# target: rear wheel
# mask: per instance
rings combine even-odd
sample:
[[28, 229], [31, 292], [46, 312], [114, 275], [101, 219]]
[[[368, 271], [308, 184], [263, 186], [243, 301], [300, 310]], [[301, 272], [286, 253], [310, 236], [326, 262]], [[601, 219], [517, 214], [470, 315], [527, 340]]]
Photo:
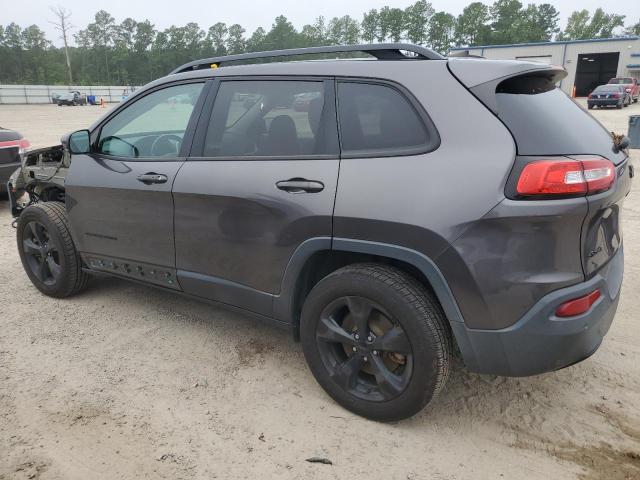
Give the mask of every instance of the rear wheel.
[[45, 294], [53, 297], [64, 298], [79, 292], [86, 286], [88, 275], [82, 271], [81, 259], [76, 249], [71, 237], [64, 204], [57, 202], [45, 202], [33, 205], [25, 209], [21, 214], [18, 220], [17, 231], [17, 241], [20, 257], [25, 271], [35, 287]]
[[361, 264], [342, 268], [324, 278], [312, 289], [304, 304], [301, 320], [301, 338], [305, 357], [315, 378], [333, 399], [346, 408], [365, 417], [381, 421], [391, 421], [406, 418], [418, 412], [434, 398], [446, 383], [451, 361], [452, 343], [445, 316], [433, 295], [414, 279], [396, 268], [374, 264]]

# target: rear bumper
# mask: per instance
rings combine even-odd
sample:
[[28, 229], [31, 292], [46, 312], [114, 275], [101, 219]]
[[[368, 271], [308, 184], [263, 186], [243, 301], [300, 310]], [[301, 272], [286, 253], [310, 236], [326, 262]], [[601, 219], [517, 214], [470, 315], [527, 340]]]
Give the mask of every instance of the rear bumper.
[[612, 100], [606, 99], [608, 100], [588, 100], [588, 105], [593, 106], [616, 106], [624, 102], [622, 101], [624, 100], [616, 99], [610, 99]]
[[[619, 250], [595, 276], [588, 281], [552, 292], [544, 297], [513, 326], [498, 330], [469, 329], [462, 322], [450, 322], [467, 368], [475, 372], [508, 376], [528, 376], [555, 370], [580, 362], [596, 351], [610, 327], [618, 305], [623, 275], [623, 250], [621, 246]], [[589, 293], [597, 288], [601, 290], [602, 296], [586, 313], [570, 318], [555, 317], [555, 310], [562, 303]]]

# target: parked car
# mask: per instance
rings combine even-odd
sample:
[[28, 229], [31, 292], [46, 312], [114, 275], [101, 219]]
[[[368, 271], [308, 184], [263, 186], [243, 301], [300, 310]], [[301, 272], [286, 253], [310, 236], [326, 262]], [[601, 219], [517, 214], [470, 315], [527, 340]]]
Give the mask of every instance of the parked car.
[[56, 101], [58, 106], [69, 105], [67, 106], [86, 105], [87, 101], [86, 95], [82, 94], [77, 91], [72, 91], [65, 93], [61, 94], [58, 96]]
[[74, 94], [74, 97], [79, 99], [86, 98], [86, 95], [76, 90], [70, 90], [70, 91], [59, 93], [61, 92], [55, 92], [51, 94], [52, 103], [58, 104], [58, 99], [63, 95], [71, 93]]
[[26, 149], [30, 146], [29, 142], [18, 132], [0, 127], [0, 193], [6, 193], [6, 186], [9, 178], [21, 164], [21, 158]]
[[314, 101], [318, 101], [315, 99], [320, 99], [320, 92], [312, 92], [300, 94], [295, 96], [294, 100], [293, 107], [295, 111], [302, 112], [309, 111]]
[[[400, 419], [417, 413], [443, 389], [458, 350], [468, 370], [493, 375], [527, 376], [571, 366], [596, 352], [611, 324], [619, 302], [623, 271], [623, 244], [620, 227], [621, 203], [630, 190], [632, 171], [627, 152], [628, 139], [614, 137], [556, 86], [567, 71], [544, 63], [445, 57], [417, 45], [377, 44], [264, 52], [192, 61], [139, 90], [88, 129], [76, 131], [63, 139], [62, 145], [29, 153], [23, 168], [12, 176], [12, 212], [17, 218], [17, 247], [27, 276], [44, 295], [66, 298], [83, 290], [90, 276], [116, 276], [232, 308], [289, 330], [300, 342], [312, 374], [333, 399], [353, 412], [382, 422]], [[359, 51], [373, 60], [255, 63], [261, 58]], [[294, 100], [304, 93], [319, 101], [304, 114], [295, 110]], [[192, 100], [177, 110], [165, 107], [185, 95]], [[37, 180], [42, 168], [59, 165], [45, 180]], [[249, 65], [226, 65], [243, 60]]]
[[624, 87], [626, 93], [627, 93], [631, 96], [631, 100], [635, 103], [637, 103], [640, 96], [640, 86], [637, 78], [625, 77], [617, 77], [609, 80], [608, 84], [620, 85]]
[[595, 107], [614, 107], [620, 109], [631, 104], [631, 97], [629, 93], [627, 93], [622, 85], [617, 85], [607, 84], [596, 87], [589, 95], [587, 100], [588, 108], [591, 109]]

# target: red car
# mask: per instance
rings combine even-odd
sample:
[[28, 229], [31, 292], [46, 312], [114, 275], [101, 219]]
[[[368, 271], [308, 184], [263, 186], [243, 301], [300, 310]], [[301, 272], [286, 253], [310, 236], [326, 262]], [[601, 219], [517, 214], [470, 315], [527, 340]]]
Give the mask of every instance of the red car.
[[609, 80], [608, 84], [613, 84], [622, 85], [630, 96], [633, 103], [637, 103], [640, 95], [640, 87], [638, 83], [638, 79], [629, 77], [617, 77]]
[[21, 156], [30, 145], [28, 141], [22, 137], [22, 135], [14, 131], [0, 127], [0, 194], [4, 193], [8, 179], [15, 170], [21, 166]]

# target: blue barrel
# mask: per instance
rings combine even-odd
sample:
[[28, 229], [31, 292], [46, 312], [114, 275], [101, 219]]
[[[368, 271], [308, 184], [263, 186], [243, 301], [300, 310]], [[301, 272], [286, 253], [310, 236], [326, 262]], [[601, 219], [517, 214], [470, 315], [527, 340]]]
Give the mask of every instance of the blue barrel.
[[88, 95], [87, 98], [88, 103], [91, 105], [96, 105], [96, 99], [95, 95]]
[[630, 141], [629, 148], [635, 148], [640, 149], [640, 115], [630, 115], [629, 118], [628, 133], [628, 137]]

